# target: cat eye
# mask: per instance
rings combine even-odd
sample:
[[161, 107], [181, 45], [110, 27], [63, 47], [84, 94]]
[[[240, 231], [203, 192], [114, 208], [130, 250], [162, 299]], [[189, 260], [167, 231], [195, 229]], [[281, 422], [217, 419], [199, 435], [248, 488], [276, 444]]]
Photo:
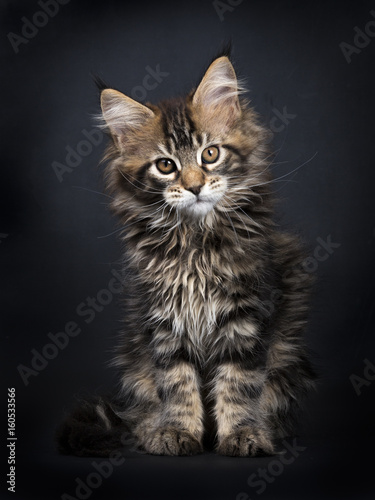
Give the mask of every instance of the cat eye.
[[173, 172], [177, 169], [176, 165], [172, 160], [168, 159], [159, 159], [156, 163], [156, 165], [159, 171], [164, 174], [169, 174]]
[[212, 146], [207, 148], [203, 151], [201, 156], [202, 160], [203, 163], [208, 164], [214, 163], [218, 160], [219, 156], [219, 151], [218, 147], [214, 146]]

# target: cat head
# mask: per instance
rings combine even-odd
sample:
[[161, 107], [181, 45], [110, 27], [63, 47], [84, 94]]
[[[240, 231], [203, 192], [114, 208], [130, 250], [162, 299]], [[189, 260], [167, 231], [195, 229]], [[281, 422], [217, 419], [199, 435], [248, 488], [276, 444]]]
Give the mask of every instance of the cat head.
[[114, 197], [113, 208], [121, 215], [128, 213], [150, 214], [163, 213], [171, 217], [175, 214], [190, 221], [203, 219], [218, 210], [226, 210], [241, 202], [241, 198], [249, 195], [249, 187], [262, 183], [265, 173], [266, 132], [258, 124], [254, 113], [240, 97], [243, 90], [239, 84], [233, 66], [227, 57], [223, 56], [213, 61], [197, 88], [186, 97], [166, 100], [156, 105], [139, 103], [116, 90], [105, 88], [101, 93], [102, 120], [112, 139], [107, 155], [108, 163], [106, 173], [109, 188]]

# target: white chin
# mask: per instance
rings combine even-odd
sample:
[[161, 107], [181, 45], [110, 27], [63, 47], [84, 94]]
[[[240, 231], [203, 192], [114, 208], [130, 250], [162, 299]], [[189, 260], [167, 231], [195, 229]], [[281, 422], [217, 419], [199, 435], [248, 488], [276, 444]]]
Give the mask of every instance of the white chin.
[[197, 201], [185, 207], [184, 206], [184, 210], [190, 214], [197, 217], [201, 217], [204, 216], [211, 211], [214, 205], [212, 202], [206, 201]]

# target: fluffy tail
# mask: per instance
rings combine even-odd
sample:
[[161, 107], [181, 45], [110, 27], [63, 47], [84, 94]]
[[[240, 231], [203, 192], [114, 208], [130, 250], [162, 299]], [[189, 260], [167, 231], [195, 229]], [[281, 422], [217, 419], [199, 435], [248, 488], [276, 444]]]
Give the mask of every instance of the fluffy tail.
[[98, 398], [90, 401], [84, 401], [69, 415], [65, 419], [56, 430], [56, 439], [59, 452], [66, 455], [89, 456], [108, 456], [111, 452], [124, 446], [124, 438], [129, 435], [128, 429], [122, 420], [115, 414], [115, 404], [102, 398]]

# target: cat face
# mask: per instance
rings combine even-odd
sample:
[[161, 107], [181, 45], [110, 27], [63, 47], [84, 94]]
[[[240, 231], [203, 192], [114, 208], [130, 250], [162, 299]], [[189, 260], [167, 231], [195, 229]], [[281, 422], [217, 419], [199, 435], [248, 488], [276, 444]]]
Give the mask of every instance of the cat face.
[[212, 63], [195, 92], [184, 98], [171, 99], [160, 103], [156, 106], [150, 104], [145, 106], [112, 89], [104, 89], [101, 95], [101, 105], [106, 128], [110, 131], [113, 141], [109, 156], [111, 160], [107, 174], [118, 201], [132, 200], [132, 208], [138, 203], [146, 209], [152, 206], [155, 211], [172, 212], [192, 218], [202, 219], [216, 208], [230, 205], [249, 181], [249, 168], [248, 159], [259, 142], [259, 131], [247, 109], [242, 108], [238, 98], [240, 90], [234, 70], [228, 58], [222, 56]]
[[157, 159], [150, 165], [149, 174], [156, 182], [165, 185], [163, 196], [167, 204], [180, 212], [190, 214], [197, 217], [203, 216], [210, 212], [225, 194], [227, 187], [226, 177], [218, 172], [222, 171], [226, 155], [224, 149], [219, 145], [201, 145], [197, 142], [190, 150], [181, 152], [177, 151], [172, 155], [165, 149], [165, 157]]

